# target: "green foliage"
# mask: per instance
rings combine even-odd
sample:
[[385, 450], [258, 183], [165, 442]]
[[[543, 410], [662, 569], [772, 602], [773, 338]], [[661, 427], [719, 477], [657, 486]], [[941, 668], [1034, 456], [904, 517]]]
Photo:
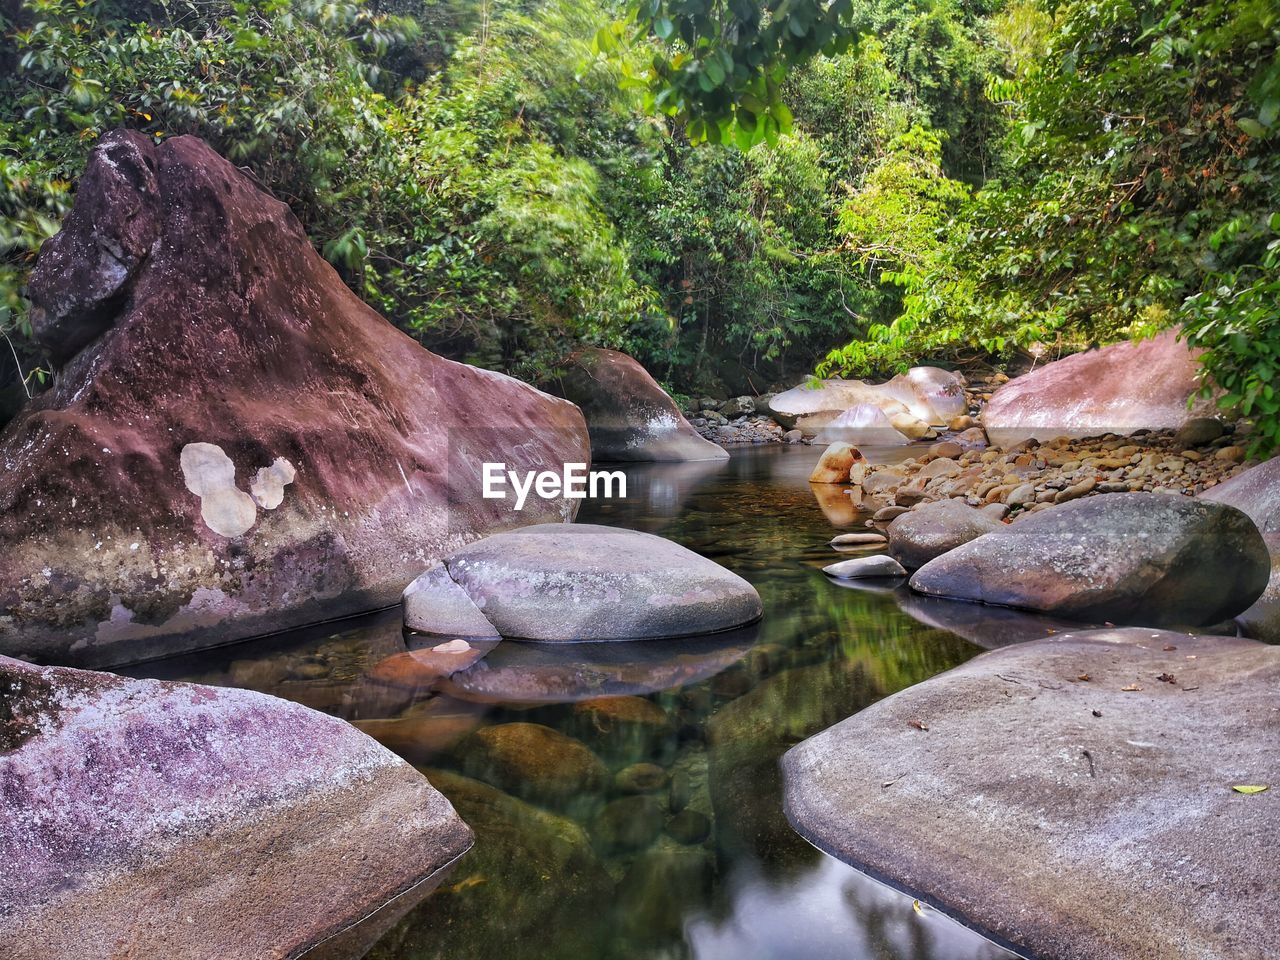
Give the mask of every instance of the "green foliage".
[[[1262, 0], [1108, 0], [1057, 4], [1047, 13], [1019, 4], [994, 20], [993, 30], [1015, 61], [986, 87], [1010, 117], [998, 175], [953, 215], [945, 248], [890, 275], [904, 290], [902, 314], [828, 358], [827, 368], [856, 371], [941, 349], [1002, 350], [1051, 339], [1072, 347], [1182, 326], [1194, 343], [1205, 348], [1204, 369], [1226, 392], [1223, 402], [1264, 421], [1274, 412], [1270, 398], [1276, 331], [1274, 317], [1274, 215], [1280, 207], [1280, 152], [1275, 149], [1280, 100], [1280, 11]], [[1264, 424], [1257, 450], [1275, 448], [1276, 432]]]
[[1268, 0], [989, 0], [789, 0], [761, 5], [731, 0], [492, 0], [481, 7], [458, 0], [32, 0], [11, 10], [0, 41], [0, 323], [24, 380], [38, 384], [42, 359], [30, 340], [21, 288], [39, 244], [56, 230], [88, 151], [104, 131], [126, 124], [159, 138], [193, 132], [257, 176], [295, 209], [317, 246], [353, 288], [429, 347], [536, 380], [579, 341], [629, 349], [677, 391], [742, 390], [797, 378], [832, 348], [821, 371], [877, 375], [922, 359], [1001, 353], [1047, 341], [1065, 349], [1181, 325], [1228, 406], [1256, 419], [1259, 452], [1280, 442], [1275, 394], [1280, 75], [1276, 57], [1280, 15]]
[[788, 68], [805, 63], [818, 54], [834, 55], [848, 51], [856, 37], [853, 0], [718, 0], [626, 0], [626, 21], [602, 28], [594, 41], [599, 52], [611, 53], [628, 34], [652, 40], [655, 51], [639, 69], [625, 73], [630, 82], [647, 90], [646, 106], [688, 124], [689, 137], [695, 142], [736, 143], [743, 149], [763, 141], [776, 146], [779, 137], [790, 132], [793, 117], [781, 94]]
[[1272, 235], [1259, 262], [1209, 277], [1205, 285], [1210, 288], [1189, 298], [1183, 311], [1184, 331], [1190, 345], [1207, 349], [1202, 363], [1212, 383], [1223, 389], [1218, 401], [1222, 409], [1255, 419], [1256, 429], [1251, 452], [1258, 457], [1280, 448], [1280, 213], [1272, 214], [1269, 224]]

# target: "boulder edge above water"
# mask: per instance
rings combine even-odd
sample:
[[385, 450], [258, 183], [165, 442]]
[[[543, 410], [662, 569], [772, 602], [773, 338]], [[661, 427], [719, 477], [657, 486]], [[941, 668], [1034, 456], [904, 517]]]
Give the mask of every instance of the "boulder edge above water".
[[699, 435], [689, 423], [671, 398], [637, 360], [617, 351], [593, 347], [575, 351], [561, 363], [552, 388], [582, 409], [590, 436], [592, 459], [597, 462], [691, 461], [727, 459], [729, 455], [723, 448]]
[[1138, 628], [1070, 633], [999, 649], [883, 700], [793, 748], [782, 757], [786, 814], [799, 834], [824, 850], [1029, 956], [1050, 960], [1165, 960], [1169, 957], [1279, 957], [1280, 902], [1274, 896], [1274, 865], [1280, 853], [1275, 789], [1250, 797], [1231, 791], [1236, 784], [1266, 783], [1275, 772], [1274, 747], [1279, 732], [1274, 692], [1280, 680], [1280, 648], [1236, 637], [1202, 637]]
[[0, 725], [0, 820], [0, 854], [6, 866], [0, 885], [0, 953], [11, 960], [87, 960], [123, 956], [179, 956], [193, 960], [254, 960], [267, 956], [293, 956], [344, 932], [399, 896], [425, 893], [472, 844], [472, 833], [442, 796], [416, 770], [341, 720], [260, 693], [30, 665], [0, 656], [0, 685], [8, 708]]
[[1118, 493], [1071, 501], [1026, 517], [966, 543], [926, 563], [911, 577], [910, 588], [925, 595], [1027, 609], [1075, 620], [1149, 626], [1209, 626], [1236, 616], [1258, 599], [1267, 584], [1271, 564], [1262, 536], [1248, 516], [1236, 508], [1195, 498], [1153, 493]]
[[1203, 499], [1232, 506], [1245, 512], [1261, 531], [1271, 556], [1271, 576], [1265, 591], [1256, 603], [1236, 618], [1251, 636], [1271, 642], [1280, 642], [1280, 458], [1274, 458], [1249, 469], [1204, 492]]

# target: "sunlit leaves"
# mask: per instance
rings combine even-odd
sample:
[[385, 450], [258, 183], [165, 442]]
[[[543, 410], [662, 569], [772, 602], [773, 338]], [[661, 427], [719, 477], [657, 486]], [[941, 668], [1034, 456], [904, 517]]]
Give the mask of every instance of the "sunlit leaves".
[[[771, 0], [763, 6], [753, 0], [630, 0], [626, 7], [626, 22], [632, 26], [631, 42], [652, 45], [654, 52], [641, 78], [647, 89], [646, 108], [684, 122], [694, 142], [735, 143], [744, 149], [761, 142], [774, 143], [792, 127], [779, 91], [788, 69], [822, 53], [832, 54], [847, 51], [855, 40], [852, 0]], [[597, 34], [595, 49], [603, 56], [616, 52], [618, 31], [611, 31], [609, 39]]]

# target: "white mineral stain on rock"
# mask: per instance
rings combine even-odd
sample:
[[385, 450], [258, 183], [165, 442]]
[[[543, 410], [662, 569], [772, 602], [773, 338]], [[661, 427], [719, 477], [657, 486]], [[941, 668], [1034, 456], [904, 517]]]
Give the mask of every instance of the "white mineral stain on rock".
[[257, 507], [253, 499], [235, 486], [235, 465], [218, 445], [200, 442], [188, 444], [181, 450], [180, 461], [185, 483], [190, 491], [201, 498], [201, 516], [211, 531], [226, 537], [237, 537], [247, 532], [256, 520]]
[[259, 469], [250, 484], [250, 496], [262, 509], [273, 510], [282, 503], [284, 496], [284, 487], [293, 482], [297, 472], [289, 460], [278, 456], [270, 466]]

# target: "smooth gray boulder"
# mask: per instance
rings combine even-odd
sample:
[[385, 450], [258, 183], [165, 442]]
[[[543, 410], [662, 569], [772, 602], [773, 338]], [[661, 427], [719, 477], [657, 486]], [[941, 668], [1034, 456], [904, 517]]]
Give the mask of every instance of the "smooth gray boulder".
[[897, 560], [884, 554], [855, 558], [831, 564], [823, 567], [823, 574], [840, 579], [852, 579], [898, 577], [907, 577], [907, 572]]
[[1001, 521], [989, 513], [955, 499], [949, 499], [922, 503], [892, 521], [887, 528], [889, 554], [907, 568], [916, 569], [951, 550], [988, 533], [1003, 529]]
[[1112, 494], [1072, 501], [1032, 515], [965, 544], [925, 564], [911, 577], [910, 586], [919, 593], [1039, 611], [1081, 621], [1162, 626], [1212, 625], [1240, 614], [1262, 595], [1270, 573], [1270, 560], [1263, 538], [1252, 521], [1236, 508], [1203, 500], [1165, 494]]
[[[793, 748], [782, 758], [786, 814], [798, 832], [820, 848], [1030, 956], [1048, 960], [1152, 960], [1280, 956], [1280, 900], [1275, 895], [1275, 864], [1280, 861], [1276, 775], [1276, 696], [1280, 675], [1280, 649], [1235, 637], [1203, 637], [1130, 627], [1062, 635], [1000, 649], [887, 698]], [[1243, 796], [1232, 787], [1271, 783], [1269, 792]]]
[[498, 632], [464, 590], [450, 576], [443, 563], [433, 566], [413, 580], [402, 595], [403, 619], [405, 628], [418, 632], [459, 637], [475, 637], [488, 638], [498, 636]]
[[1271, 575], [1266, 590], [1256, 603], [1236, 618], [1252, 636], [1274, 642], [1280, 641], [1280, 458], [1275, 458], [1249, 469], [1206, 491], [1201, 498], [1236, 507], [1246, 513], [1260, 529], [1271, 555]]
[[[488, 537], [462, 548], [443, 561], [449, 575], [501, 636], [542, 641], [614, 640], [683, 637], [727, 630], [756, 621], [763, 611], [759, 595], [748, 582], [723, 567], [671, 541], [647, 533], [589, 524], [540, 524]], [[414, 603], [415, 585], [406, 590], [406, 611]]]
[[472, 834], [444, 797], [410, 766], [342, 720], [260, 693], [32, 665], [0, 656], [0, 943], [0, 955], [10, 960], [91, 960], [125, 957], [175, 957], [216, 960], [294, 957], [349, 930], [385, 905], [423, 895], [472, 844]]

